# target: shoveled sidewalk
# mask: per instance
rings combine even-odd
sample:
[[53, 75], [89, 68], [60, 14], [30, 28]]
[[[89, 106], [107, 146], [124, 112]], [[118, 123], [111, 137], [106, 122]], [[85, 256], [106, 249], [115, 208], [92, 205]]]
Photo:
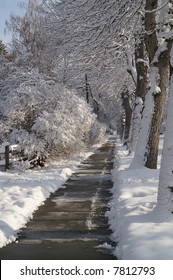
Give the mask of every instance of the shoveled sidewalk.
[[20, 232], [17, 243], [13, 243], [1, 249], [0, 254], [1, 260], [6, 259], [46, 259], [57, 259], [66, 260], [81, 259], [86, 260], [113, 259], [112, 250], [114, 246], [111, 242], [110, 237], [111, 233], [105, 213], [109, 210], [108, 203], [111, 196], [112, 182], [110, 173], [113, 167], [114, 152], [115, 146], [115, 139], [112, 135], [109, 140], [92, 155], [81, 164], [76, 172], [66, 182], [63, 189], [59, 189], [48, 198], [43, 206], [40, 207], [35, 213], [32, 220]]

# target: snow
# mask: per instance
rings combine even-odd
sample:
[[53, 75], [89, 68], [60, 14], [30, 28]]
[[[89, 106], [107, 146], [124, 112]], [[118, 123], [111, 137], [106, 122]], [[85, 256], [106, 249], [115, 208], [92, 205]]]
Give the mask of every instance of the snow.
[[119, 259], [124, 260], [173, 260], [173, 216], [163, 209], [160, 205], [156, 207], [159, 178], [159, 171], [161, 158], [161, 154], [163, 142], [163, 137], [161, 137], [160, 144], [158, 170], [153, 170], [142, 167], [129, 168], [133, 156], [129, 154], [119, 140], [117, 146], [118, 150], [117, 152], [118, 160], [115, 160], [115, 168], [112, 173], [114, 182], [113, 193], [113, 197], [110, 206], [111, 210], [108, 214], [111, 227], [113, 231], [113, 240], [118, 243], [115, 248], [114, 253]]
[[127, 69], [132, 75], [132, 77], [134, 81], [135, 84], [137, 84], [137, 74], [135, 66], [134, 68], [132, 61], [133, 63], [133, 59], [131, 55], [131, 52], [129, 44], [128, 43], [126, 52], [128, 64]]
[[53, 162], [48, 166], [41, 169], [21, 171], [19, 170], [11, 170], [7, 172], [0, 172], [0, 198], [1, 196], [0, 205], [0, 248], [5, 246], [10, 243], [15, 241], [17, 236], [17, 232], [23, 227], [24, 227], [29, 220], [40, 205], [44, 204], [44, 201], [49, 197], [51, 193], [56, 191], [57, 189], [62, 188], [64, 183], [67, 179], [75, 170], [81, 161], [87, 157], [94, 152], [98, 145], [94, 145], [90, 150], [80, 154], [77, 156], [67, 160], [61, 160], [58, 162]]
[[141, 127], [136, 145], [135, 155], [132, 161], [131, 162], [131, 167], [134, 168], [138, 167], [139, 166], [143, 166], [144, 162], [144, 156], [146, 153], [146, 144], [148, 141], [150, 126], [152, 118], [153, 110], [154, 102], [153, 104], [153, 100], [152, 87], [147, 93], [145, 99], [145, 104], [143, 112], [143, 117], [141, 121]]
[[173, 68], [173, 47], [171, 48], [170, 57], [170, 63]]
[[[113, 231], [112, 238], [118, 245], [112, 250], [116, 257], [121, 260], [173, 260], [173, 216], [160, 207], [156, 207], [159, 177], [159, 170], [153, 170], [142, 167], [129, 168], [134, 155], [129, 155], [128, 152], [118, 139], [115, 156], [115, 166], [112, 175], [114, 186], [112, 190], [113, 197], [110, 203], [110, 210], [107, 214], [109, 218], [111, 230]], [[26, 225], [27, 221], [31, 218], [34, 212], [40, 205], [44, 204], [45, 199], [53, 192], [62, 187], [64, 182], [74, 171], [81, 160], [88, 156], [93, 152], [81, 154], [81, 157], [51, 164], [51, 166], [36, 170], [0, 172], [0, 194], [1, 198], [0, 205], [0, 248], [16, 240], [17, 232]], [[163, 143], [163, 136], [161, 136], [158, 167], [160, 167], [162, 147]], [[105, 244], [100, 245], [108, 248], [113, 245]]]

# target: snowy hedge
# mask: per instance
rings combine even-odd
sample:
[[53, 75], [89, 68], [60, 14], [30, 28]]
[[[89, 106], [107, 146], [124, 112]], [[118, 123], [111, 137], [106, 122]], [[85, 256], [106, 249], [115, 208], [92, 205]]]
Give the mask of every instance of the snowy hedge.
[[6, 79], [0, 81], [1, 95], [0, 113], [1, 117], [1, 142], [6, 141], [20, 144], [22, 149], [30, 159], [36, 155], [44, 159], [51, 158], [77, 152], [89, 145], [99, 141], [105, 132], [105, 128], [97, 122], [95, 113], [94, 115], [90, 106], [72, 90], [69, 90], [62, 85], [58, 84], [49, 78], [41, 75], [35, 70], [29, 72], [21, 69], [9, 75]]

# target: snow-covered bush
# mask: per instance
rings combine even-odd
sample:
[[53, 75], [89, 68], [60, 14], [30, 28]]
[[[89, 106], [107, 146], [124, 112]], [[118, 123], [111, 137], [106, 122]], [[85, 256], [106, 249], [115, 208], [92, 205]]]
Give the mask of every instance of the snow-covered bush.
[[100, 142], [102, 140], [106, 133], [107, 126], [98, 122], [99, 121], [95, 121], [92, 126], [90, 133], [89, 143], [95, 144], [96, 143]]
[[44, 159], [67, 155], [71, 153], [75, 153], [96, 142], [102, 137], [105, 130], [98, 122], [90, 106], [72, 90], [66, 88], [47, 77], [43, 76], [34, 69], [30, 72], [20, 69], [9, 76], [1, 82], [1, 89], [0, 93], [1, 101], [0, 107], [1, 121], [1, 128], [6, 127], [6, 131], [1, 131], [1, 139], [14, 143], [20, 144], [21, 148], [30, 159], [36, 156]]

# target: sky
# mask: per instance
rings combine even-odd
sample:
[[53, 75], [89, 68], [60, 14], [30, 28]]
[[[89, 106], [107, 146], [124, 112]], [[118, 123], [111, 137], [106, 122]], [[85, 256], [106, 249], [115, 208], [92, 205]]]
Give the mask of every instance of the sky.
[[21, 0], [23, 1], [17, 0], [0, 0], [0, 41], [1, 39], [4, 43], [8, 43], [10, 40], [11, 36], [9, 32], [6, 33], [8, 34], [4, 34], [5, 25], [5, 21], [8, 20], [9, 20], [11, 14], [15, 14], [17, 15], [22, 14], [22, 10], [19, 4], [21, 2], [26, 2], [29, 0]]

